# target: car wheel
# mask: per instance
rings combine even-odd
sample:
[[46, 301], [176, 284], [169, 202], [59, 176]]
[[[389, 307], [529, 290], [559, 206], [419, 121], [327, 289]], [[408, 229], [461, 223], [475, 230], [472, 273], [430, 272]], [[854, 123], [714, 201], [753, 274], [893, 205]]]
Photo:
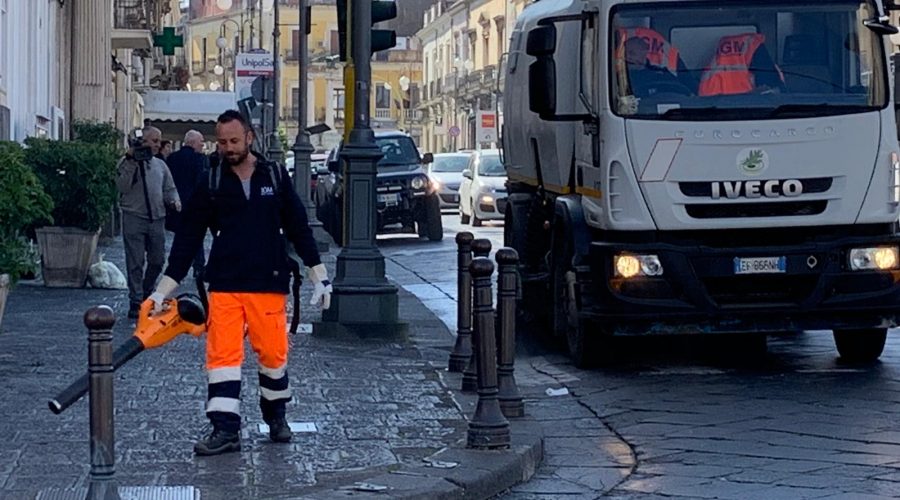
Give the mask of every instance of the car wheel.
[[433, 195], [426, 198], [424, 207], [425, 213], [424, 219], [426, 224], [426, 235], [430, 241], [440, 241], [443, 237], [443, 229], [441, 215], [440, 203], [437, 195]]
[[886, 339], [887, 328], [869, 328], [867, 329], [841, 330], [834, 330], [833, 335], [836, 347], [840, 355], [841, 360], [850, 363], [870, 363], [875, 361], [879, 358], [883, 351]]

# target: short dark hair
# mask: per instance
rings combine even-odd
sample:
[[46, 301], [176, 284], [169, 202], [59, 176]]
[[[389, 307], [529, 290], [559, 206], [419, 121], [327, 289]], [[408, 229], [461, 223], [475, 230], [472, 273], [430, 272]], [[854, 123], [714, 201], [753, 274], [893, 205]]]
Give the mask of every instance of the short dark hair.
[[229, 123], [233, 121], [238, 121], [243, 127], [245, 131], [251, 131], [251, 127], [249, 125], [247, 121], [244, 117], [238, 110], [230, 109], [221, 114], [217, 119], [217, 123], [222, 124]]

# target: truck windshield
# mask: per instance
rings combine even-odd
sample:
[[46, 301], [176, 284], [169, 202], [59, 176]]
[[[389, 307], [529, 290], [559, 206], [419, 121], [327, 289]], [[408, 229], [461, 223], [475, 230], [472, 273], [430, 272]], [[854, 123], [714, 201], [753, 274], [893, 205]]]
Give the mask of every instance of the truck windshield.
[[632, 118], [686, 120], [778, 119], [856, 113], [885, 108], [887, 104], [887, 81], [882, 39], [863, 25], [863, 21], [877, 17], [875, 8], [869, 2], [857, 0], [821, 0], [817, 2], [762, 2], [748, 0], [716, 5], [704, 2], [661, 3], [624, 5], [615, 10], [611, 20], [610, 62], [612, 108], [619, 115]]
[[414, 142], [410, 137], [404, 136], [399, 136], [395, 137], [386, 137], [376, 138], [376, 144], [380, 149], [383, 156], [378, 162], [378, 166], [386, 166], [407, 165], [416, 164], [420, 162], [419, 154]]

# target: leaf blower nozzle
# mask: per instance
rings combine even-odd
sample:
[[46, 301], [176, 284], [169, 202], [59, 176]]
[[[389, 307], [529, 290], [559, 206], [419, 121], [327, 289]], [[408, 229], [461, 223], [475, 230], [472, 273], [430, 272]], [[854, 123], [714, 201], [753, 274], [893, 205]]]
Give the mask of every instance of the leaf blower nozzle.
[[[157, 348], [169, 342], [179, 335], [184, 334], [198, 336], [205, 331], [206, 312], [199, 297], [192, 294], [183, 294], [174, 299], [168, 299], [163, 307], [163, 311], [157, 314], [151, 315], [153, 304], [149, 299], [141, 305], [138, 322], [133, 335], [113, 352], [113, 369], [115, 370], [146, 349]], [[89, 390], [89, 374], [86, 373], [48, 402], [50, 410], [55, 414], [59, 414], [80, 399]]]

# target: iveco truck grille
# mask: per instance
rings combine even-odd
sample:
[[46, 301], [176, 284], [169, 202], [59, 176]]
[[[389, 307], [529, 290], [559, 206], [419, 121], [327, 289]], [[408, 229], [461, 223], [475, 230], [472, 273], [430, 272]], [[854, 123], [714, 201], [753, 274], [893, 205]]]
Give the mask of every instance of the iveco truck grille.
[[700, 219], [757, 217], [813, 216], [823, 213], [827, 207], [828, 200], [814, 200], [808, 201], [773, 202], [708, 204], [689, 204], [685, 206], [688, 215], [693, 218]]
[[703, 282], [710, 297], [718, 304], [724, 306], [750, 305], [757, 304], [799, 304], [813, 293], [819, 278], [818, 275], [764, 276], [754, 276], [712, 277], [704, 278]]
[[[682, 194], [689, 197], [706, 197], [708, 198], [712, 196], [712, 182], [679, 182], [679, 188]], [[802, 185], [802, 194], [814, 194], [827, 192], [832, 186], [833, 182], [833, 178], [827, 177], [822, 178], [818, 178], [798, 179]]]

